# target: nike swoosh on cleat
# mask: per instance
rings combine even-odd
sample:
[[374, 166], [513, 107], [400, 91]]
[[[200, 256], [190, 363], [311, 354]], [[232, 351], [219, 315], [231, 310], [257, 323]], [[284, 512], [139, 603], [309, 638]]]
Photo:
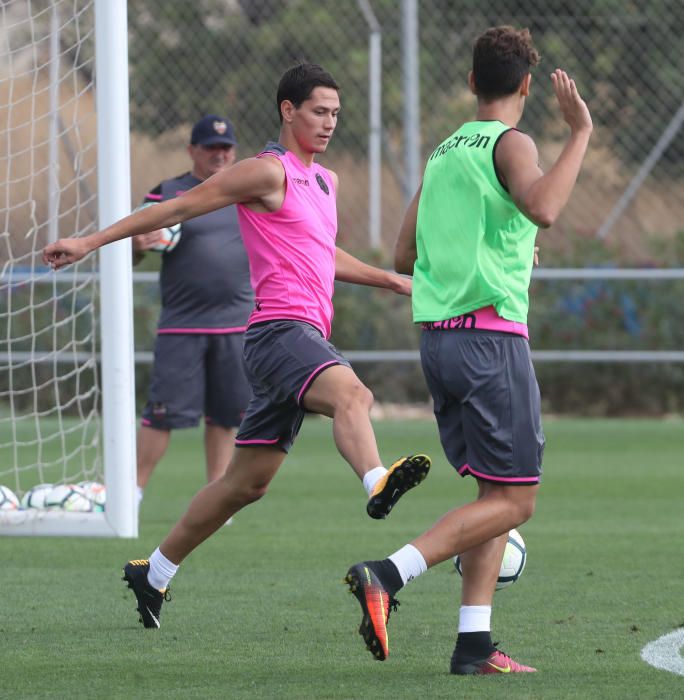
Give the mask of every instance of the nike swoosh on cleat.
[[146, 605], [147, 614], [148, 613], [154, 622], [157, 628], [160, 628], [160, 624], [158, 619]]
[[501, 673], [509, 673], [512, 671], [511, 670], [510, 666], [502, 667], [498, 666], [490, 661], [486, 663], [495, 670]]

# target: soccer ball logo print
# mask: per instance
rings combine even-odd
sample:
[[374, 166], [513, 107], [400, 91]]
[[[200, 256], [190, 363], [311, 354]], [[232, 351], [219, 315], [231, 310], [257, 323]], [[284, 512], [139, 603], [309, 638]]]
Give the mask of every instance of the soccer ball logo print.
[[4, 485], [0, 487], [0, 510], [15, 510], [19, 509], [20, 505], [18, 498], [10, 488]]

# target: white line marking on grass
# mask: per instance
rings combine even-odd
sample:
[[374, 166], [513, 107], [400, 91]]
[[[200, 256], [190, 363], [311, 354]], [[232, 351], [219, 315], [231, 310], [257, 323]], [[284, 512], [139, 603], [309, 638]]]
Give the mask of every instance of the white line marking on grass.
[[641, 658], [649, 664], [657, 668], [671, 672], [679, 675], [684, 676], [684, 658], [679, 651], [684, 645], [684, 628], [680, 628], [646, 645], [641, 652]]

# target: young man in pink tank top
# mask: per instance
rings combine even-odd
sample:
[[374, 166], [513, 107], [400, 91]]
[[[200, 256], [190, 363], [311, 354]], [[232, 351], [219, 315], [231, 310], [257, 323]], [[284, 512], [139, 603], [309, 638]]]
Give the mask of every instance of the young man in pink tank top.
[[412, 293], [409, 279], [363, 263], [335, 246], [337, 175], [313, 162], [316, 154], [325, 151], [336, 126], [340, 106], [338, 86], [331, 75], [315, 64], [301, 64], [287, 71], [279, 82], [277, 101], [281, 126], [279, 143], [268, 144], [262, 153], [219, 172], [182, 196], [139, 211], [88, 237], [59, 240], [45, 248], [43, 258], [55, 269], [74, 262], [104, 244], [171, 225], [237, 203], [244, 245], [248, 253], [255, 304], [245, 336], [245, 363], [253, 395], [236, 437], [236, 449], [224, 475], [201, 490], [168, 536], [147, 560], [130, 561], [124, 567], [124, 577], [137, 598], [141, 622], [148, 628], [158, 628], [161, 607], [169, 582], [183, 559], [240, 509], [263, 496], [297, 435], [305, 412], [319, 413], [333, 418], [333, 434], [338, 450], [361, 479], [369, 497], [366, 508], [369, 515], [379, 520], [387, 516], [399, 497], [426, 477], [431, 461], [422, 454], [398, 459], [389, 469], [383, 468], [369, 416], [373, 396], [354, 373], [347, 361], [329, 342], [334, 280], [389, 289], [404, 296]]

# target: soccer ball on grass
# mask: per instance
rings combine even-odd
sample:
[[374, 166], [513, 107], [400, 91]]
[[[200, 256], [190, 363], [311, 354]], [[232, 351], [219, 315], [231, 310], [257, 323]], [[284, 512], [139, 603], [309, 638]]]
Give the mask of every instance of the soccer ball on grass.
[[41, 509], [45, 507], [45, 498], [50, 491], [54, 488], [54, 484], [45, 483], [36, 485], [25, 492], [21, 500], [21, 507], [24, 509]]
[[44, 507], [51, 510], [57, 510], [59, 509], [72, 512], [92, 512], [94, 508], [93, 502], [88, 497], [85, 491], [82, 487], [75, 484], [61, 484], [56, 486], [45, 496]]
[[[513, 583], [518, 580], [525, 567], [526, 561], [526, 549], [524, 541], [517, 529], [512, 529], [509, 533], [496, 586], [496, 590], [500, 590], [509, 586]], [[462, 575], [460, 556], [457, 555], [454, 559], [454, 562], [457, 572]]]
[[102, 483], [94, 481], [81, 481], [78, 484], [84, 491], [93, 504], [93, 509], [97, 512], [101, 512], [105, 510], [106, 496], [106, 488]]

